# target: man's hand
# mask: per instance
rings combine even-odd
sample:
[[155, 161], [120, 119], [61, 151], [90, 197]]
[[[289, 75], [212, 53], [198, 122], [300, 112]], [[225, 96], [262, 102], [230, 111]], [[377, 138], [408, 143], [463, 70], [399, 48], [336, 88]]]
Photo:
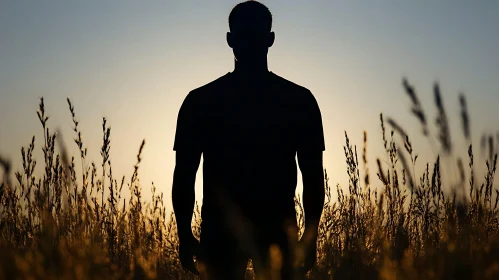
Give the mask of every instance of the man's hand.
[[191, 234], [190, 236], [186, 236], [180, 237], [179, 252], [179, 256], [181, 264], [184, 269], [189, 271], [199, 276], [199, 272], [194, 261], [194, 256], [198, 257], [199, 249], [199, 241]]
[[302, 268], [304, 273], [306, 273], [310, 271], [314, 266], [316, 262], [316, 252], [317, 250], [316, 241], [304, 246], [304, 259]]
[[317, 244], [317, 235], [316, 230], [308, 231], [310, 230], [305, 230], [305, 232], [301, 238], [298, 243], [298, 258], [299, 256], [298, 262], [299, 270], [304, 274], [310, 271], [314, 266], [316, 262], [317, 247], [316, 242]]

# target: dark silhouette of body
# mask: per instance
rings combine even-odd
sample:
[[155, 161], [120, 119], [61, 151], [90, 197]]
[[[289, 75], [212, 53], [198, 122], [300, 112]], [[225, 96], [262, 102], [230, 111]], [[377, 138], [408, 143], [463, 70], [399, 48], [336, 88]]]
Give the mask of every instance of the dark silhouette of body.
[[[256, 275], [265, 279], [270, 277], [272, 272], [277, 272], [281, 279], [292, 279], [297, 271], [306, 272], [315, 264], [317, 231], [324, 200], [324, 190], [322, 154], [325, 148], [320, 110], [314, 97], [309, 90], [293, 83], [269, 71], [267, 67], [267, 52], [274, 42], [275, 35], [271, 30], [272, 16], [265, 6], [255, 1], [248, 1], [239, 4], [233, 9], [229, 17], [230, 30], [227, 34], [227, 41], [235, 56], [235, 70], [206, 85], [192, 91], [186, 97], [179, 111], [174, 147], [176, 158], [172, 196], [180, 243], [180, 259], [184, 268], [195, 273], [200, 273], [202, 279], [244, 279], [248, 259], [252, 258]], [[195, 196], [194, 190], [196, 173], [203, 155], [203, 200], [200, 244], [193, 236], [191, 226]], [[304, 188], [305, 234], [299, 242], [294, 199], [297, 180], [296, 155], [302, 175]], [[195, 255], [199, 262], [197, 269], [193, 260]]]

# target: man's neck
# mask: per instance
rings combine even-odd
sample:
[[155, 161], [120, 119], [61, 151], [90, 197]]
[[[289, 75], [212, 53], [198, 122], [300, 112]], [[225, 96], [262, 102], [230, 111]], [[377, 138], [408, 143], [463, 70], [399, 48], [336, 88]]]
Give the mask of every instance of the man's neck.
[[265, 60], [258, 62], [244, 63], [235, 60], [235, 65], [233, 73], [238, 76], [243, 78], [250, 79], [257, 79], [261, 77], [264, 77], [269, 73], [268, 66], [266, 58]]

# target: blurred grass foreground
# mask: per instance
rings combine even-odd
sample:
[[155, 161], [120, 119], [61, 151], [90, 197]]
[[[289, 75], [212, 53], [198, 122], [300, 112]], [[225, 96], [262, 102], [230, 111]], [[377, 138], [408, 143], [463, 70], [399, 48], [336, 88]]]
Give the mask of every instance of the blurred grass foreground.
[[[412, 105], [412, 113], [420, 122], [424, 137], [439, 145], [440, 155], [419, 174], [413, 174], [418, 157], [413, 149], [410, 138], [394, 120], [380, 116], [381, 135], [387, 160], [377, 160], [376, 181], [369, 177], [366, 153], [367, 137], [365, 132], [360, 163], [357, 154], [357, 147], [351, 144], [346, 133], [344, 148], [349, 179], [349, 189], [338, 186], [333, 191], [325, 172], [325, 187], [327, 193], [318, 242], [318, 260], [316, 266], [308, 275], [309, 279], [499, 279], [499, 235], [498, 190], [494, 188], [498, 142], [493, 136], [483, 137], [482, 148], [487, 151], [485, 175], [476, 172], [466, 99], [460, 96], [463, 136], [468, 144], [467, 160], [455, 159], [454, 172], [449, 180], [442, 180], [442, 158], [454, 159], [448, 121], [437, 83], [434, 88], [438, 134], [435, 138], [429, 133], [427, 116], [413, 87], [404, 78], [403, 87]], [[35, 175], [36, 160], [32, 155], [40, 140], [33, 138], [27, 147], [21, 147], [22, 169], [15, 172], [8, 161], [0, 158], [0, 166], [4, 173], [0, 187], [0, 278], [5, 279], [194, 279], [193, 275], [183, 272], [178, 259], [178, 242], [174, 217], [165, 210], [163, 194], [158, 195], [153, 184], [151, 198], [145, 202], [138, 179], [141, 154], [145, 142], [140, 145], [133, 174], [126, 180], [113, 174], [109, 155], [111, 131], [104, 118], [102, 124], [103, 140], [100, 153], [102, 161], [97, 163], [87, 161], [87, 153], [73, 105], [67, 99], [74, 126], [75, 139], [80, 159], [70, 156], [59, 138], [50, 130], [42, 97], [37, 114], [44, 131], [42, 143], [44, 172]], [[193, 230], [199, 236], [199, 207], [195, 208]], [[303, 226], [303, 214], [299, 197], [296, 201], [298, 223]], [[82, 170], [75, 169], [75, 160], [81, 160]], [[332, 201], [332, 191], [337, 192], [337, 199]], [[122, 197], [123, 191], [129, 192], [126, 199]], [[254, 277], [249, 266], [248, 278]]]

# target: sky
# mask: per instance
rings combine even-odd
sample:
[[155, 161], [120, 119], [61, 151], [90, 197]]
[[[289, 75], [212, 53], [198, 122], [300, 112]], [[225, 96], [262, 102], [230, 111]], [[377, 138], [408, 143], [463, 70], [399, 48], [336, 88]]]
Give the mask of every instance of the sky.
[[[43, 95], [51, 129], [60, 129], [63, 138], [71, 153], [78, 159], [70, 115], [66, 101], [67, 96], [72, 100], [90, 159], [100, 163], [99, 152], [102, 139], [101, 123], [104, 116], [111, 127], [111, 158], [114, 175], [125, 175], [130, 179], [142, 139], [146, 140], [140, 167], [140, 179], [147, 198], [152, 181], [165, 196], [165, 204], [171, 205], [171, 187], [175, 160], [172, 148], [178, 111], [187, 93], [233, 70], [233, 55], [225, 40], [230, 10], [240, 1], [137, 1], [133, 0], [79, 1], [18, 1], [0, 0], [0, 154], [13, 162], [15, 170], [20, 168], [20, 147], [28, 145], [32, 135], [36, 136], [38, 168], [42, 168], [42, 130], [36, 115], [39, 98]], [[432, 89], [434, 81], [440, 83], [454, 138], [461, 139], [459, 119], [458, 92], [466, 93], [471, 119], [474, 142], [484, 132], [494, 133], [498, 130], [499, 78], [499, 1], [473, 1], [443, 0], [311, 1], [269, 0], [261, 2], [268, 6], [274, 17], [273, 30], [276, 34], [276, 42], [269, 52], [269, 69], [275, 73], [310, 89], [318, 101], [322, 114], [326, 145], [324, 161], [332, 186], [348, 184], [343, 148], [345, 130], [349, 135], [352, 143], [362, 147], [363, 131], [367, 131], [369, 169], [374, 173], [376, 156], [383, 158], [379, 113], [393, 118], [406, 128], [422, 161], [435, 159], [437, 151], [432, 152], [417, 121], [410, 113], [410, 103], [401, 86], [402, 77], [407, 77], [416, 89], [433, 127], [435, 116]], [[201, 199], [201, 167], [196, 185], [197, 199]], [[456, 139], [456, 150], [466, 151], [466, 146]]]

